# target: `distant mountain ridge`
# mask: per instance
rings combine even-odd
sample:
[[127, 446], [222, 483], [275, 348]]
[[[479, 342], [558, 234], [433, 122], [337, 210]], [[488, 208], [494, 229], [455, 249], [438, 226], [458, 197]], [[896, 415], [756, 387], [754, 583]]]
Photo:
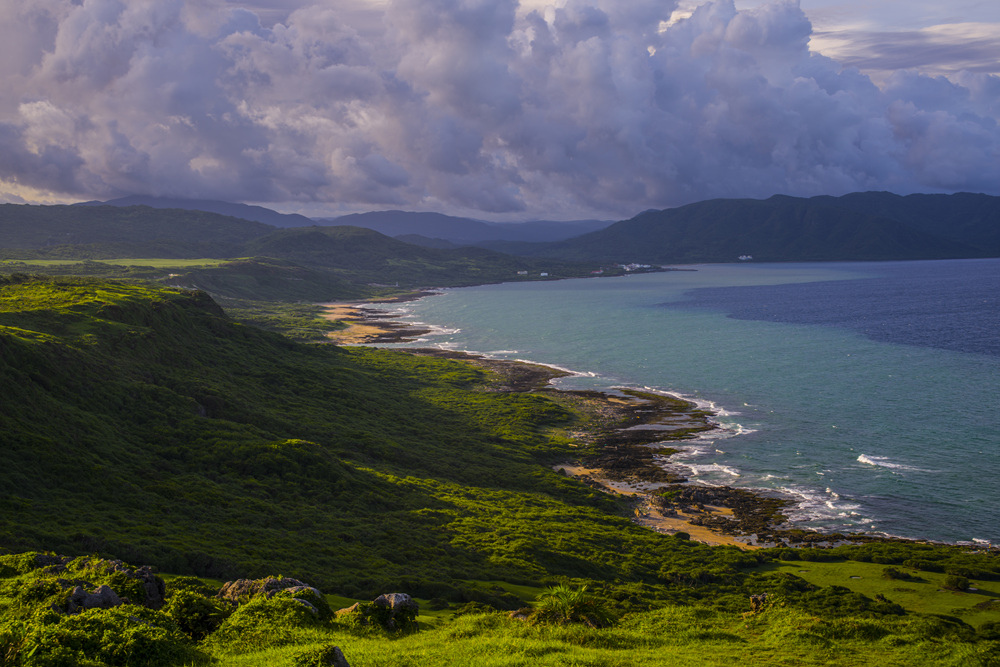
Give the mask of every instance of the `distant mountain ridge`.
[[409, 244], [362, 227], [311, 225], [284, 229], [257, 222], [199, 210], [157, 209], [146, 206], [41, 206], [0, 204], [0, 260], [66, 260], [68, 265], [87, 260], [135, 258], [194, 259], [227, 259], [232, 261], [171, 275], [171, 284], [208, 289], [212, 294], [238, 298], [327, 300], [337, 298], [361, 298], [372, 292], [371, 287], [432, 287], [461, 286], [515, 280], [587, 276], [595, 266], [547, 259], [516, 257], [476, 247], [432, 248]]
[[262, 223], [277, 227], [297, 227], [315, 224], [310, 218], [297, 214], [283, 214], [265, 207], [215, 200], [185, 199], [134, 195], [111, 200], [105, 202], [93, 201], [77, 203], [73, 206], [114, 206], [118, 207], [147, 206], [157, 209], [175, 209], [203, 211]]
[[388, 210], [353, 214], [332, 218], [317, 219], [322, 224], [364, 227], [392, 237], [403, 237], [408, 242], [431, 247], [442, 247], [441, 240], [456, 245], [484, 245], [490, 242], [511, 242], [534, 243], [560, 241], [610, 226], [613, 221], [581, 220], [563, 222], [542, 220], [519, 223], [496, 223], [429, 212], [409, 212], [397, 210]]
[[[34, 249], [53, 257], [213, 257], [267, 256], [288, 259], [307, 266], [329, 266], [353, 260], [331, 247], [352, 245], [358, 257], [367, 257], [366, 266], [399, 275], [406, 263], [446, 264], [464, 256], [464, 261], [510, 264], [496, 255], [456, 255], [459, 246], [472, 245], [509, 255], [565, 262], [674, 264], [737, 261], [742, 257], [760, 261], [853, 261], [1000, 257], [1000, 197], [972, 193], [895, 195], [887, 192], [864, 192], [845, 195], [802, 198], [779, 195], [766, 199], [715, 199], [666, 210], [650, 210], [597, 230], [606, 223], [593, 221], [498, 224], [439, 214], [386, 211], [343, 216], [324, 226], [299, 216], [306, 224], [288, 229], [200, 210], [160, 209], [143, 206], [0, 206], [0, 249]], [[361, 240], [402, 261], [384, 265], [355, 243]], [[523, 238], [549, 238], [581, 229], [593, 231], [554, 241], [530, 242]], [[262, 208], [233, 205], [237, 214]], [[203, 203], [196, 200], [170, 200], [170, 204]], [[334, 232], [353, 222], [351, 233]], [[70, 254], [61, 254], [64, 246], [74, 248]], [[358, 235], [362, 228], [374, 235]], [[315, 240], [311, 248], [305, 237]]]
[[756, 261], [855, 261], [966, 258], [1000, 256], [1000, 198], [982, 194], [926, 195], [901, 196], [885, 192], [865, 192], [836, 197], [799, 198], [780, 195], [764, 200], [736, 199], [710, 200], [672, 209], [645, 212], [601, 230], [561, 242], [540, 244], [501, 244], [492, 247], [511, 254], [557, 258], [571, 261], [638, 262], [657, 264], [718, 262], [732, 262], [746, 256]]
[[278, 231], [275, 227], [266, 224], [199, 210], [155, 209], [144, 206], [42, 206], [2, 204], [0, 208], [0, 249], [37, 250], [57, 258], [66, 257], [76, 258], [153, 257], [175, 258], [188, 257], [229, 257], [243, 255], [243, 245], [253, 239]]

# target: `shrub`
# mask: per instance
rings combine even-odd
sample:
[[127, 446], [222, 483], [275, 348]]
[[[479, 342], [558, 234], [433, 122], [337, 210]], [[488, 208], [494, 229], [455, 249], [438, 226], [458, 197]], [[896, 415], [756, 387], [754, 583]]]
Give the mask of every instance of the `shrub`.
[[535, 622], [562, 624], [579, 622], [595, 628], [607, 626], [611, 621], [610, 613], [602, 602], [587, 592], [587, 585], [575, 590], [567, 585], [559, 585], [548, 589], [537, 597], [535, 609], [531, 617]]
[[277, 597], [270, 599], [258, 597], [241, 606], [228, 617], [211, 636], [210, 640], [213, 644], [249, 649], [259, 649], [288, 644], [295, 641], [295, 630], [316, 626], [319, 622], [316, 614], [300, 602], [294, 599]]
[[882, 577], [889, 579], [907, 581], [915, 581], [920, 579], [908, 573], [893, 567], [885, 567], [882, 572]]
[[293, 663], [294, 667], [342, 667], [348, 664], [340, 648], [333, 644], [327, 644], [315, 649], [310, 649], [297, 653], [293, 658]]
[[163, 610], [177, 625], [184, 632], [194, 640], [200, 640], [217, 629], [232, 611], [232, 607], [225, 603], [190, 590], [182, 590], [173, 594]]
[[903, 561], [902, 565], [908, 568], [929, 572], [944, 572], [944, 567], [939, 563], [934, 561], [923, 559], [908, 559]]
[[156, 667], [204, 661], [205, 657], [196, 650], [188, 639], [165, 614], [134, 605], [125, 605], [109, 609], [95, 609], [64, 618], [58, 622], [32, 627], [26, 635], [21, 650], [22, 663], [34, 667], [94, 667], [106, 665], [133, 665], [145, 667]]
[[276, 593], [271, 597], [276, 598], [280, 598], [302, 600], [313, 606], [317, 613], [320, 620], [327, 620], [331, 618], [334, 613], [325, 597], [317, 590], [310, 587], [295, 587], [283, 590]]
[[168, 599], [172, 596], [182, 591], [190, 591], [208, 597], [213, 596], [216, 592], [216, 588], [195, 577], [187, 576], [179, 576], [169, 580], [166, 591], [166, 596]]
[[957, 591], [966, 591], [970, 586], [970, 581], [967, 577], [955, 574], [945, 576], [943, 586], [945, 589]]

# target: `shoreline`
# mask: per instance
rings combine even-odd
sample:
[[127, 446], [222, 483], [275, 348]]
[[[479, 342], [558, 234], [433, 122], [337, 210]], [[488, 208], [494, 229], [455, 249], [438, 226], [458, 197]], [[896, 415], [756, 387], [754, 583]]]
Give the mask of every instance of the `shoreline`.
[[438, 293], [431, 291], [418, 291], [380, 300], [356, 301], [338, 301], [318, 304], [324, 311], [320, 317], [329, 321], [346, 323], [346, 328], [328, 332], [326, 336], [329, 341], [338, 345], [357, 345], [407, 342], [430, 332], [432, 330], [391, 321], [401, 316], [366, 306], [370, 304], [402, 303], [415, 300]]
[[[687, 398], [640, 389], [600, 390], [562, 390], [548, 384], [553, 379], [576, 374], [572, 371], [537, 362], [491, 359], [478, 353], [430, 348], [399, 348], [407, 352], [465, 360], [501, 373], [508, 378], [526, 374], [514, 367], [530, 369], [528, 381], [506, 388], [510, 391], [540, 391], [553, 398], [590, 410], [590, 431], [576, 431], [570, 436], [581, 440], [581, 457], [552, 467], [604, 493], [634, 498], [632, 522], [664, 534], [686, 533], [693, 540], [712, 545], [735, 546], [742, 549], [815, 547], [822, 548], [877, 542], [952, 544], [947, 542], [858, 531], [825, 533], [793, 525], [781, 510], [795, 505], [794, 497], [765, 489], [746, 489], [688, 481], [681, 465], [671, 465], [670, 458], [691, 436], [721, 428], [711, 420], [715, 413]], [[410, 343], [433, 330], [389, 321], [399, 316], [355, 303], [343, 303], [323, 304], [337, 313], [336, 307], [350, 309], [349, 322], [359, 328], [330, 334], [337, 345]], [[384, 303], [409, 301], [438, 293], [429, 291], [380, 302]], [[980, 545], [980, 548], [995, 549], [995, 545]]]
[[[499, 386], [492, 391], [536, 391], [573, 410], [581, 417], [567, 434], [581, 451], [575, 460], [552, 465], [552, 469], [604, 493], [630, 499], [630, 520], [636, 524], [666, 535], [683, 533], [693, 540], [715, 546], [733, 546], [743, 549], [759, 549], [767, 546], [740, 534], [750, 518], [759, 523], [763, 514], [770, 520], [779, 501], [750, 492], [724, 487], [708, 487], [690, 483], [679, 470], [670, 470], [669, 458], [686, 439], [719, 428], [709, 420], [714, 414], [691, 401], [674, 396], [625, 388], [615, 392], [558, 389], [550, 385], [550, 380], [573, 374], [563, 369], [531, 362], [493, 359], [473, 353], [429, 348], [405, 348], [411, 354], [461, 360], [489, 370], [499, 377]], [[710, 489], [718, 489], [708, 502], [702, 502], [701, 494]], [[678, 494], [678, 488], [691, 490]]]

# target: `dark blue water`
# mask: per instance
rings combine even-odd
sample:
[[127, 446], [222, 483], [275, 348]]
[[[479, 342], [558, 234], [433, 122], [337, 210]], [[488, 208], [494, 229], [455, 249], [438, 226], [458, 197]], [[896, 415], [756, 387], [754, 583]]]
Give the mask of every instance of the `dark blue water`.
[[890, 343], [938, 348], [962, 352], [1000, 356], [1000, 264], [995, 260], [876, 263], [862, 269], [874, 273], [873, 277], [850, 280], [697, 289], [689, 293], [690, 302], [666, 304], [672, 307], [693, 307], [725, 312], [734, 319], [819, 325], [851, 329], [873, 340]]

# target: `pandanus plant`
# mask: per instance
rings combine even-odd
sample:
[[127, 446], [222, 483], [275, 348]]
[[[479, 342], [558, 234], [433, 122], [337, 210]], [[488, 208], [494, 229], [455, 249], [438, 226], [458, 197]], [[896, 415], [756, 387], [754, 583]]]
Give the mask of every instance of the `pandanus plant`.
[[598, 599], [587, 591], [586, 584], [577, 589], [565, 584], [560, 584], [546, 590], [537, 597], [533, 616], [536, 621], [562, 624], [580, 622], [592, 627], [604, 627], [610, 623], [611, 617], [605, 605]]

